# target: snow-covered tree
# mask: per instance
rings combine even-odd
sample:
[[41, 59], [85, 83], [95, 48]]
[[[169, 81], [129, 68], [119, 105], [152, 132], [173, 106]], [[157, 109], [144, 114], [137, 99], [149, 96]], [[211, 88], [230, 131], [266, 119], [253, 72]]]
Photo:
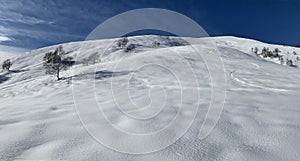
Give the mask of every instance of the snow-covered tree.
[[63, 58], [65, 53], [62, 47], [63, 46], [60, 46], [53, 52], [46, 53], [43, 59], [44, 60], [44, 64], [43, 64], [45, 68], [46, 72], [46, 74], [51, 74], [56, 75], [57, 79], [60, 80], [60, 76], [59, 73], [61, 70], [65, 70], [67, 69], [75, 63], [75, 61], [73, 61], [73, 57], [69, 57]]
[[12, 64], [10, 60], [11, 59], [8, 59], [4, 61], [2, 65], [2, 69], [5, 70], [9, 71], [11, 66], [12, 66]]

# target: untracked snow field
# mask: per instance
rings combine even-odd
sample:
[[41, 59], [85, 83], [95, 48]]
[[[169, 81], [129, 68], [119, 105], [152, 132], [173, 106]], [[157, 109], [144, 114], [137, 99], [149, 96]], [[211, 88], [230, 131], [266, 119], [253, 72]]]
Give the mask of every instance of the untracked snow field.
[[[251, 48], [258, 47], [260, 51], [264, 46], [272, 49], [279, 48], [282, 54], [295, 52], [300, 54], [300, 49], [284, 46], [267, 44], [253, 40], [234, 37], [225, 37], [203, 38], [199, 45], [204, 48], [200, 52], [215, 51], [204, 43], [209, 39], [215, 42], [222, 59], [226, 76], [226, 97], [220, 118], [212, 132], [204, 139], [199, 139], [199, 130], [205, 118], [210, 103], [211, 87], [209, 72], [205, 63], [197, 54], [190, 44], [179, 37], [143, 36], [130, 37], [129, 42], [135, 44], [136, 48], [130, 52], [125, 52], [114, 47], [114, 43], [117, 39], [97, 40], [62, 44], [67, 56], [76, 57], [76, 64], [66, 71], [61, 71], [62, 80], [57, 81], [55, 76], [46, 75], [43, 66], [43, 56], [50, 51], [54, 51], [57, 46], [52, 46], [31, 51], [19, 56], [11, 58], [13, 65], [10, 73], [2, 71], [0, 75], [0, 161], [30, 160], [111, 161], [119, 160], [130, 161], [152, 161], [156, 160], [167, 161], [175, 160], [184, 161], [214, 160], [221, 161], [259, 161], [263, 160], [276, 161], [300, 161], [300, 71], [298, 67], [281, 66], [279, 61], [264, 59], [251, 52]], [[84, 127], [75, 105], [81, 104], [87, 107], [86, 115], [90, 113], [89, 124], [84, 126], [93, 127], [104, 122], [96, 122], [95, 111], [89, 110], [92, 105], [88, 103], [90, 99], [95, 100], [110, 122], [121, 129], [136, 133], [145, 134], [162, 129], [168, 125], [178, 113], [179, 104], [187, 105], [193, 103], [186, 100], [181, 103], [180, 88], [188, 90], [200, 90], [198, 111], [191, 126], [180, 139], [166, 148], [152, 153], [139, 155], [122, 153], [110, 149], [97, 141]], [[157, 109], [162, 102], [158, 101], [158, 105], [153, 107], [155, 111], [160, 111], [157, 117], [139, 122], [123, 114], [118, 108], [115, 97], [119, 96], [117, 102], [125, 106], [128, 100], [119, 97], [130, 93], [130, 99], [138, 108], [147, 105], [155, 99], [164, 99], [163, 109]], [[199, 86], [195, 87], [190, 81], [183, 82], [179, 85], [174, 74], [169, 70], [160, 66], [151, 64], [152, 60], [161, 60], [164, 65], [170, 66], [179, 73], [185, 73], [186, 69], [179, 62], [186, 62], [194, 69], [195, 75], [199, 81]], [[89, 56], [94, 54], [99, 54], [101, 62], [93, 64], [85, 64]], [[109, 127], [103, 125], [103, 128], [97, 129], [99, 133], [110, 135]], [[182, 115], [187, 118], [195, 115], [187, 109], [183, 109]], [[113, 80], [118, 93], [111, 92]], [[154, 40], [161, 43], [159, 47], [153, 47]], [[87, 89], [92, 89], [94, 97], [90, 97], [91, 93], [86, 93]], [[161, 142], [169, 136], [164, 137], [152, 142]], [[132, 70], [137, 64], [146, 66]], [[112, 138], [118, 142], [125, 138]], [[122, 90], [126, 85], [130, 86], [128, 90]], [[158, 88], [153, 92], [149, 94], [151, 88]], [[147, 145], [140, 144], [138, 148], [142, 148]], [[160, 94], [162, 88], [165, 95]]]

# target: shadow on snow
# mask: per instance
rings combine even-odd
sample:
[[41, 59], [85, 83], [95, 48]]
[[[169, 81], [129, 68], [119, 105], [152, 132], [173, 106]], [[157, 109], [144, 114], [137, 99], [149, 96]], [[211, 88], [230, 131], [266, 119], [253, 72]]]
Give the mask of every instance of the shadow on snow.
[[116, 72], [104, 70], [105, 71], [98, 71], [94, 72], [86, 73], [75, 75], [71, 77], [65, 78], [67, 79], [80, 80], [91, 79], [95, 79], [100, 80], [106, 78], [116, 77], [119, 76], [128, 75], [128, 74], [133, 72], [129, 71], [126, 71]]

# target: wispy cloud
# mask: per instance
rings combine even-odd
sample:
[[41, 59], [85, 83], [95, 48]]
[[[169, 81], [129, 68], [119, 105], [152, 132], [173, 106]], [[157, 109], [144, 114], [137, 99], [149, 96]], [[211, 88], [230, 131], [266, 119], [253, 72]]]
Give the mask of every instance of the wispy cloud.
[[51, 24], [54, 22], [48, 21], [47, 21], [33, 17], [27, 16], [19, 13], [8, 11], [6, 12], [4, 12], [0, 13], [0, 21], [4, 22], [21, 23], [30, 25], [39, 24]]
[[[64, 17], [65, 15], [59, 15], [62, 10], [58, 5], [56, 1], [50, 0], [46, 3], [43, 1], [37, 1], [33, 0], [29, 1], [2, 0], [0, 4], [0, 44], [4, 45], [8, 45], [31, 48], [40, 47], [44, 44], [47, 45], [56, 43], [63, 42], [63, 39], [68, 40], [68, 39], [75, 40], [82, 39], [82, 35], [75, 33], [70, 33], [67, 28], [69, 21], [69, 17]], [[67, 12], [71, 13], [74, 11], [67, 8], [66, 6], [63, 12]]]
[[2, 0], [0, 4], [0, 21], [3, 23], [21, 23], [30, 25], [39, 24], [50, 24], [54, 22], [52, 22], [41, 18], [37, 18], [39, 14], [32, 14], [32, 12], [39, 11], [40, 9], [41, 8], [36, 8], [37, 6], [35, 2], [33, 1], [28, 1]]
[[60, 43], [72, 41], [84, 40], [87, 35], [98, 25], [103, 21], [119, 13], [127, 10], [125, 5], [129, 3], [121, 1], [117, 3], [115, 1], [113, 7], [111, 1], [99, 1], [89, 0], [85, 1], [79, 0], [46, 0], [48, 1], [40, 0], [26, 0], [22, 1], [16, 0], [1, 0], [0, 5], [0, 37], [0, 45], [7, 45], [19, 47], [35, 48]]

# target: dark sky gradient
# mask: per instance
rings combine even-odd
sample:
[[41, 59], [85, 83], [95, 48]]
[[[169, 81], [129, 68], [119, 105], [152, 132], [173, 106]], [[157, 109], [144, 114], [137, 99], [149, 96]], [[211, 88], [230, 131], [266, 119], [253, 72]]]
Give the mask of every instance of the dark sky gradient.
[[296, 0], [197, 0], [96, 0], [88, 0], [84, 1], [80, 0], [0, 0], [0, 45], [4, 45], [31, 49], [60, 43], [73, 41], [84, 40], [87, 35], [98, 25], [107, 19], [120, 13], [134, 9], [143, 8], [162, 8], [176, 11], [185, 15], [197, 22], [212, 36], [230, 35], [255, 39], [271, 43], [295, 45], [300, 43], [300, 1]]

